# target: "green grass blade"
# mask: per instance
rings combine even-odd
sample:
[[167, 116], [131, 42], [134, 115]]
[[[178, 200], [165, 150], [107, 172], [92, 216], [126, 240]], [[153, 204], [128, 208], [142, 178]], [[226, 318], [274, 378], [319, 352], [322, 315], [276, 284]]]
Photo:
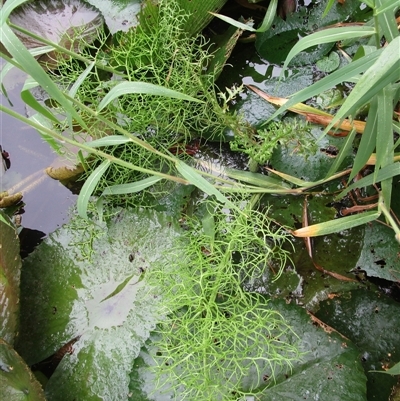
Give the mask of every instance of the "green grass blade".
[[[17, 68], [21, 70], [23, 70], [23, 69], [19, 64], [14, 61], [16, 60], [11, 59], [4, 54], [0, 52], [0, 56], [5, 60], [8, 62], [3, 66], [3, 67], [0, 72], [0, 82], [3, 86], [5, 77], [12, 68]], [[28, 50], [34, 57], [39, 56], [53, 50], [53, 48], [49, 46], [43, 46], [45, 47], [40, 47], [32, 49]]]
[[325, 130], [325, 133], [331, 129], [335, 123], [344, 118], [355, 113], [358, 108], [371, 101], [374, 96], [386, 86], [392, 84], [400, 79], [399, 60], [400, 37], [397, 37], [384, 48], [378, 59], [364, 74], [357, 83], [329, 125]]
[[322, 18], [326, 17], [326, 16], [329, 12], [332, 7], [335, 3], [337, 1], [333, 0], [328, 0], [328, 2], [325, 9], [323, 15], [322, 13]]
[[74, 84], [72, 86], [68, 93], [70, 97], [75, 98], [77, 92], [79, 88], [85, 80], [90, 73], [93, 68], [95, 64], [95, 62], [91, 62], [88, 66], [82, 73], [78, 78]]
[[256, 173], [251, 173], [253, 172], [231, 169], [226, 167], [225, 174], [229, 177], [239, 181], [243, 181], [250, 184], [257, 186], [274, 190], [284, 191], [287, 192], [288, 188], [290, 191], [291, 187], [290, 186], [275, 178]]
[[313, 182], [308, 182], [298, 178], [276, 170], [274, 170], [267, 168], [267, 170], [276, 175], [291, 183], [300, 187], [307, 187], [314, 184]]
[[371, 102], [367, 120], [365, 128], [363, 133], [361, 139], [357, 152], [356, 156], [354, 160], [352, 170], [348, 180], [349, 183], [358, 173], [364, 167], [374, 150], [376, 145], [376, 133], [378, 121], [378, 104], [376, 96]]
[[240, 29], [252, 32], [256, 32], [257, 30], [249, 25], [239, 22], [229, 17], [225, 16], [224, 15], [211, 12], [209, 13], [220, 19], [226, 22], [231, 25], [232, 25]]
[[386, 179], [389, 179], [397, 175], [400, 175], [400, 162], [396, 162], [388, 165], [384, 167], [379, 170], [377, 175], [371, 174], [357, 181], [350, 185], [337, 196], [334, 198], [337, 200], [341, 198], [347, 194], [347, 193], [356, 188], [361, 188], [369, 186], [375, 183], [380, 182]]
[[0, 14], [0, 26], [4, 25], [9, 17], [11, 13], [15, 8], [28, 1], [29, 0], [9, 0], [1, 7]]
[[59, 123], [58, 119], [52, 114], [50, 110], [49, 110], [37, 101], [30, 91], [33, 87], [34, 88], [40, 85], [31, 77], [28, 77], [25, 82], [20, 95], [22, 100], [30, 107], [47, 118], [55, 123]]
[[103, 175], [110, 165], [112, 163], [108, 160], [104, 160], [92, 173], [87, 179], [80, 192], [78, 197], [77, 204], [77, 210], [79, 215], [83, 218], [87, 219], [87, 210], [89, 201], [99, 181]]
[[330, 89], [340, 83], [348, 81], [359, 74], [363, 73], [375, 63], [382, 51], [383, 50], [379, 50], [367, 55], [361, 59], [356, 60], [351, 63], [327, 76], [308, 87], [296, 93], [270, 117], [266, 123], [268, 123], [276, 117], [291, 107], [298, 103], [301, 103], [308, 99], [325, 91]]
[[374, 35], [376, 32], [374, 28], [366, 26], [345, 26], [347, 27], [331, 28], [325, 29], [314, 33], [303, 38], [292, 48], [287, 57], [284, 64], [281, 75], [283, 74], [291, 60], [299, 53], [307, 48], [325, 43], [330, 43], [348, 39], [352, 39], [367, 36]]
[[[386, 41], [391, 42], [395, 38], [399, 36], [399, 33], [395, 17], [394, 10], [389, 8], [384, 11], [382, 11], [377, 15], [380, 29], [385, 37]], [[376, 0], [376, 6], [382, 6], [385, 2], [381, 0]], [[399, 3], [397, 0], [397, 6]]]
[[312, 237], [326, 235], [343, 231], [357, 226], [362, 225], [375, 220], [382, 214], [378, 211], [371, 211], [341, 218], [326, 222], [313, 225], [296, 230], [292, 233], [297, 237]]
[[400, 8], [400, 4], [398, 0], [388, 0], [386, 1], [381, 1], [379, 6], [375, 9], [375, 14], [378, 15], [387, 11], [390, 11], [393, 16], [395, 12]]
[[346, 137], [344, 146], [343, 146], [331, 167], [328, 172], [326, 176], [327, 179], [337, 172], [344, 159], [349, 152], [352, 147], [354, 139], [356, 134], [356, 130], [354, 128], [347, 137]]
[[[87, 77], [89, 75], [95, 64], [95, 62], [91, 62], [88, 66], [80, 75], [69, 91], [68, 94], [71, 98], [75, 98], [77, 92], [79, 88], [83, 83]], [[68, 114], [67, 117], [69, 126], [72, 127], [73, 123], [72, 120], [71, 115]], [[71, 107], [73, 103], [71, 101]]]
[[92, 148], [102, 147], [107, 146], [114, 146], [124, 144], [132, 141], [128, 138], [121, 135], [110, 135], [112, 136], [107, 136], [90, 142], [86, 142], [86, 145]]
[[121, 82], [111, 89], [103, 99], [100, 103], [98, 107], [99, 112], [111, 102], [122, 95], [135, 93], [140, 94], [149, 94], [151, 95], [162, 96], [201, 103], [203, 103], [203, 101], [177, 91], [166, 88], [161, 86], [148, 83], [144, 82]]
[[[393, 110], [393, 98], [392, 96], [393, 92], [390, 87], [386, 87], [377, 95], [379, 107], [378, 120], [378, 125], [376, 145], [376, 165], [374, 175], [376, 176], [380, 168], [382, 168], [393, 163], [394, 151], [393, 147], [394, 143], [393, 138], [392, 120]], [[392, 177], [381, 181], [381, 190], [384, 202], [387, 208], [390, 209], [392, 186]]]
[[266, 31], [271, 27], [273, 22], [276, 15], [277, 8], [278, 4], [278, 0], [272, 0], [269, 5], [265, 16], [261, 25], [256, 31], [261, 33]]
[[139, 192], [153, 185], [163, 178], [154, 176], [136, 182], [124, 184], [115, 185], [107, 188], [106, 187], [101, 196], [105, 195], [126, 194]]
[[189, 166], [185, 163], [177, 159], [176, 166], [179, 173], [191, 184], [195, 186], [205, 193], [210, 196], [215, 196], [218, 201], [224, 204], [226, 204], [236, 209], [238, 208], [230, 201], [219, 191], [209, 182], [203, 177], [193, 168]]
[[51, 79], [31, 54], [7, 25], [3, 24], [0, 28], [0, 35], [3, 44], [8, 51], [13, 57], [16, 62], [25, 69], [26, 66], [27, 72], [33, 79], [37, 81], [42, 88], [63, 107], [67, 114], [69, 114], [84, 127], [86, 126], [79, 115], [57, 86]]

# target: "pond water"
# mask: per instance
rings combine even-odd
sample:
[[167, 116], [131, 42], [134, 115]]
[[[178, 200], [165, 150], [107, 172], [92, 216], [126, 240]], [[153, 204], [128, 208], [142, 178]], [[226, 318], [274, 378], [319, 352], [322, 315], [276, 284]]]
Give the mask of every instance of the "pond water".
[[[77, 196], [73, 194], [63, 185], [47, 176], [44, 170], [53, 162], [56, 156], [47, 143], [43, 141], [38, 132], [4, 113], [1, 113], [1, 126], [0, 143], [3, 149], [9, 153], [10, 163], [10, 168], [0, 175], [0, 187], [1, 191], [13, 188], [23, 193], [24, 210], [21, 223], [23, 227], [39, 231], [47, 235], [61, 225], [67, 220], [68, 210], [75, 202]], [[24, 115], [28, 114], [24, 103], [20, 97], [22, 86], [23, 77], [10, 73], [6, 86], [13, 110]], [[8, 100], [1, 94], [0, 102], [10, 108]]]

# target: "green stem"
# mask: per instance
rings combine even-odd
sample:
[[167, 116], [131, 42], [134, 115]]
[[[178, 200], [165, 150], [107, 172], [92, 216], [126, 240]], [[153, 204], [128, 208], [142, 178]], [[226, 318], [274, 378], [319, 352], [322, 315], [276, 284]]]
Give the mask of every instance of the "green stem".
[[376, 2], [374, 1], [373, 13], [374, 25], [376, 33], [374, 34], [376, 46], [377, 49], [380, 49], [380, 44], [379, 25], [379, 21], [378, 16], [376, 12]]
[[4, 112], [24, 123], [40, 131], [44, 132], [50, 136], [60, 141], [65, 142], [84, 150], [91, 154], [94, 154], [108, 160], [113, 163], [120, 165], [129, 169], [142, 172], [148, 174], [157, 176], [183, 184], [189, 184], [189, 182], [179, 177], [174, 176], [151, 170], [143, 168], [122, 160], [99, 150], [78, 142], [72, 139], [68, 138], [33, 121], [27, 118], [0, 104], [0, 111]]
[[385, 216], [386, 219], [389, 223], [392, 228], [395, 232], [395, 236], [396, 240], [400, 243], [400, 229], [397, 224], [395, 220], [393, 218], [390, 212], [387, 208], [385, 204], [384, 203], [383, 198], [380, 194], [380, 198], [378, 204], [378, 210], [382, 212]]

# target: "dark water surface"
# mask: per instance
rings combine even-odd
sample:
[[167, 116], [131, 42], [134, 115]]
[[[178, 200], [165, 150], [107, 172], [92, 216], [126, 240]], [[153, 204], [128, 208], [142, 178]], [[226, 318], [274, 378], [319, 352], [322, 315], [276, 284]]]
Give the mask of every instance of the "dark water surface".
[[[69, 207], [75, 203], [76, 197], [63, 185], [47, 176], [44, 169], [50, 165], [57, 156], [41, 137], [37, 131], [27, 126], [23, 123], [4, 113], [0, 113], [0, 143], [3, 149], [9, 153], [11, 166], [4, 174], [0, 172], [0, 190], [8, 190], [26, 179], [23, 185], [17, 190], [23, 192], [24, 211], [21, 225], [25, 228], [33, 229], [48, 234], [67, 221]], [[6, 79], [6, 88], [13, 107], [9, 103], [4, 96], [0, 95], [0, 103], [25, 116], [27, 112], [25, 105], [20, 96], [23, 78], [14, 72], [10, 72]]]

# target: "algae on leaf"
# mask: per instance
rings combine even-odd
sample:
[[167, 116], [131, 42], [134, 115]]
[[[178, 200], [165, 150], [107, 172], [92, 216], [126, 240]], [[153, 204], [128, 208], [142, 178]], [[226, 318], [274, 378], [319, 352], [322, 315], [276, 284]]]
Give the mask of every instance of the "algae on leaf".
[[155, 328], [158, 298], [151, 287], [145, 285], [144, 274], [156, 264], [163, 263], [162, 255], [173, 243], [178, 233], [177, 228], [162, 215], [154, 212], [125, 210], [115, 214], [108, 226], [99, 229], [93, 242], [94, 251], [92, 261], [87, 261], [80, 251], [77, 242], [83, 241], [82, 232], [73, 228], [79, 217], [74, 217], [70, 223], [51, 235], [24, 262], [22, 274], [21, 324], [24, 329], [20, 334], [17, 348], [28, 364], [35, 364], [52, 355], [65, 344], [78, 337], [70, 353], [65, 355], [47, 384], [46, 393], [50, 400], [70, 401], [78, 399], [126, 400], [128, 395], [129, 373], [133, 363], [149, 333]]

